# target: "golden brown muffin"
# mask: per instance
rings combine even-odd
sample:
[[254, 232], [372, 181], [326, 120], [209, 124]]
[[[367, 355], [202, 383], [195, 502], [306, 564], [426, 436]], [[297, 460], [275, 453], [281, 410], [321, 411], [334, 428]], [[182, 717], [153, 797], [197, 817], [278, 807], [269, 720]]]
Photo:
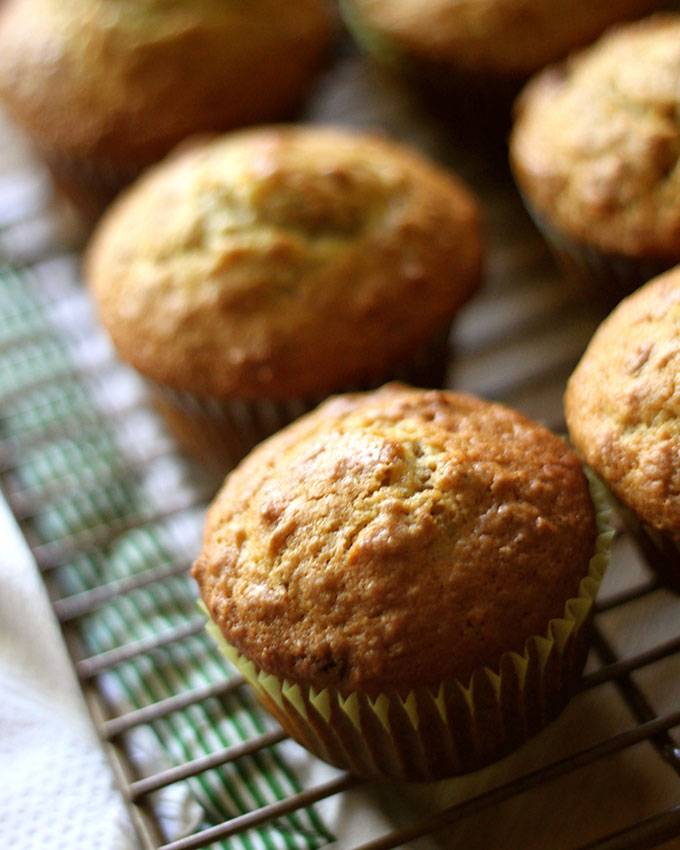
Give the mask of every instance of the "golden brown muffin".
[[348, 20], [357, 26], [361, 38], [370, 46], [405, 59], [423, 60], [443, 69], [509, 78], [524, 78], [548, 63], [564, 56], [572, 49], [592, 41], [613, 23], [651, 11], [661, 5], [657, 0], [624, 0], [614, 3], [609, 0], [457, 0], [343, 0]]
[[0, 97], [57, 170], [73, 176], [128, 179], [143, 166], [160, 158], [188, 134], [204, 130], [219, 131], [287, 115], [306, 91], [324, 53], [331, 32], [327, 0], [250, 0], [240, 3], [205, 0], [6, 0], [0, 10]]
[[251, 130], [209, 141], [164, 162], [126, 193], [101, 222], [88, 252], [86, 274], [99, 304], [101, 316], [122, 356], [146, 376], [177, 389], [218, 398], [289, 398], [326, 390], [380, 371], [411, 352], [448, 322], [479, 282], [481, 255], [478, 207], [468, 191], [453, 176], [406, 149], [384, 139], [332, 129], [290, 127]]
[[[599, 265], [633, 289], [650, 278], [649, 271], [669, 267], [680, 260], [680, 130], [675, 116], [680, 105], [680, 15], [665, 14], [612, 30], [593, 46], [576, 55], [564, 66], [545, 70], [534, 79], [520, 97], [510, 145], [512, 166], [519, 186], [533, 212], [561, 253], [584, 254], [585, 275], [591, 274], [597, 286]], [[588, 269], [588, 256], [595, 255]]]
[[680, 267], [652, 281], [621, 303], [599, 328], [569, 382], [565, 398], [565, 408], [570, 436], [578, 451], [624, 505], [645, 523], [669, 538], [680, 548], [680, 385], [678, 381], [680, 362]]
[[481, 249], [479, 211], [468, 190], [450, 174], [397, 144], [375, 137], [322, 128], [281, 127], [247, 131], [205, 142], [164, 162], [128, 191], [104, 217], [88, 251], [86, 272], [104, 321], [122, 357], [150, 379], [173, 390], [225, 404], [257, 400], [298, 401], [374, 380], [412, 360], [435, 339], [439, 351], [453, 315], [479, 283]]
[[[430, 728], [392, 716], [395, 739], [388, 747], [402, 747], [401, 726], [415, 751], [408, 765], [390, 769], [391, 758], [381, 751], [369, 758], [351, 743], [348, 760], [333, 756], [333, 738], [307, 702], [305, 709], [313, 734], [282, 704], [281, 693], [268, 702], [290, 732], [325, 758], [361, 772], [424, 777], [472, 769], [512, 748], [560, 709], [579, 676], [585, 649], [584, 625], [569, 624], [567, 643], [558, 651], [548, 624], [565, 617], [565, 603], [578, 597], [596, 549], [596, 519], [588, 485], [575, 454], [561, 439], [510, 409], [461, 394], [416, 390], [395, 383], [372, 393], [336, 397], [259, 446], [231, 474], [209, 510], [203, 549], [192, 570], [205, 604], [227, 643], [261, 672], [313, 696], [326, 688], [340, 704], [347, 699], [383, 702], [391, 695], [396, 705], [419, 703], [421, 717], [430, 716], [439, 693], [439, 717]], [[549, 637], [547, 655], [537, 667], [518, 660], [536, 636]], [[490, 685], [484, 667], [502, 675], [498, 688], [507, 704], [488, 707]], [[469, 685], [472, 709], [453, 733], [448, 724], [461, 715], [458, 700]], [[509, 714], [484, 741], [485, 723], [507, 710]], [[465, 738], [470, 723], [479, 725], [476, 745]], [[540, 690], [545, 712], [539, 720], [533, 701]], [[541, 680], [539, 669], [550, 670], [550, 683]], [[439, 741], [428, 757], [422, 750]], [[314, 734], [327, 743], [314, 747]]]

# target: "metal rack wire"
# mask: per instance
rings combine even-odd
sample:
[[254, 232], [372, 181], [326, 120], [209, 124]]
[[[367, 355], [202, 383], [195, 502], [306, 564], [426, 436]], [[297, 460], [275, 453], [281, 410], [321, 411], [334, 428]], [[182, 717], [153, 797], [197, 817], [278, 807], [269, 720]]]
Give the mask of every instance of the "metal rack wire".
[[[162, 435], [144, 440], [137, 426], [147, 410], [146, 398], [133, 382], [130, 391], [118, 392], [129, 376], [102, 342], [95, 324], [86, 322], [75, 259], [54, 254], [58, 245], [31, 177], [26, 175], [0, 187], [0, 257], [5, 281], [16, 275], [32, 301], [25, 306], [49, 316], [50, 334], [39, 342], [47, 367], [5, 388], [0, 398], [0, 486], [41, 571], [93, 719], [145, 850], [186, 850], [208, 846], [309, 807], [316, 802], [363, 786], [363, 781], [344, 773], [316, 787], [306, 788], [183, 837], [168, 839], [160, 823], [155, 794], [164, 788], [275, 747], [286, 735], [275, 726], [202, 756], [142, 775], [130, 754], [128, 734], [184, 710], [240, 692], [244, 682], [237, 675], [176, 692], [131, 710], [113, 713], [101, 677], [136, 658], [153, 665], [159, 651], [169, 651], [203, 631], [203, 618], [196, 614], [161, 630], [92, 654], [81, 629], [109, 602], [175, 581], [187, 573], [188, 553], [145, 566], [133, 575], [111, 576], [89, 588], [74, 589], [68, 579], [72, 565], [85, 557], [92, 567], [130, 531], [168, 521], [187, 522], [195, 529], [209, 492], [191, 466], [160, 507], [121, 497], [116, 519], [62, 534], [48, 521], [55, 503], [88, 507], [107, 500], [138, 471], [160, 470], [177, 456], [173, 442]], [[667, 769], [665, 776], [676, 804], [666, 804], [573, 846], [573, 850], [642, 850], [654, 847], [680, 847], [680, 700], [659, 709], [658, 693], [645, 685], [644, 673], [664, 661], [680, 660], [680, 618], [671, 621], [651, 641], [628, 634], [625, 644], [644, 647], [633, 651], [619, 649], [620, 625], [640, 601], [664, 607], [678, 601], [674, 591], [664, 588], [620, 526], [616, 546], [635, 566], [598, 601], [592, 654], [579, 697], [613, 687], [634, 720], [628, 727], [593, 742], [587, 736], [566, 754], [545, 752], [543, 760], [499, 784], [436, 811], [417, 806], [413, 820], [355, 850], [390, 850], [427, 835], [445, 834], [444, 846], [457, 846], [452, 829], [479, 815], [494, 816], [501, 806], [537, 788], [544, 788], [643, 743]], [[453, 385], [508, 402], [557, 429], [563, 428], [560, 399], [564, 382], [597, 322], [573, 293], [565, 291], [506, 179], [493, 170], [477, 182], [486, 198], [492, 255], [486, 291], [465, 311], [457, 330], [449, 380]], [[36, 450], [60, 443], [64, 451], [85, 451], [105, 428], [136, 435], [105, 469], [84, 464], [85, 477], [58, 470], [44, 480], [27, 480], [26, 471]], [[0, 354], [24, 349], [28, 358], [36, 341], [32, 323], [21, 324], [22, 306], [10, 308], [16, 324], [0, 341]], [[59, 393], [75, 392], [74, 386], [96, 394], [101, 403], [86, 415], [59, 409]], [[50, 345], [69, 347], [76, 355], [65, 362], [51, 358]], [[80, 362], [77, 355], [85, 342], [98, 356]], [[34, 413], [52, 405], [48, 416]], [[116, 403], [108, 400], [114, 384]]]

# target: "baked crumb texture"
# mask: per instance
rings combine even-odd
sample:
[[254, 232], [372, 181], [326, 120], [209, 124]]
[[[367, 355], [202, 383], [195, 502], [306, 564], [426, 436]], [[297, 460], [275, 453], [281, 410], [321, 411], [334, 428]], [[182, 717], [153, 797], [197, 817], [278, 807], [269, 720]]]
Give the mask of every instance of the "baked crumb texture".
[[652, 281], [621, 303], [600, 326], [568, 384], [565, 405], [569, 434], [577, 450], [623, 504], [635, 513], [638, 518], [680, 546], [680, 387], [677, 382], [680, 366], [680, 269], [676, 268]]
[[515, 123], [510, 144], [512, 165], [518, 184], [534, 212], [556, 231], [601, 252], [639, 259], [665, 260], [667, 265], [680, 260], [680, 129], [677, 118], [680, 93], [680, 14], [661, 14], [612, 30], [591, 47], [571, 57], [565, 64], [546, 69], [532, 80], [517, 101]]
[[333, 25], [329, 0], [249, 0], [245, 2], [216, 2], [209, 0], [7, 0], [0, 3], [0, 100], [17, 125], [23, 129], [46, 164], [61, 196], [69, 199], [89, 231], [115, 196], [147, 167], [192, 134], [224, 131], [265, 121], [289, 119], [310, 90], [328, 51]]
[[379, 39], [377, 45], [385, 52], [397, 53], [407, 59], [422, 59], [441, 68], [522, 79], [548, 63], [564, 57], [570, 50], [593, 41], [607, 27], [619, 21], [649, 12], [660, 6], [658, 0], [623, 0], [615, 3], [599, 0], [471, 0], [462, 3], [450, 0], [343, 0], [347, 17], [363, 32], [362, 42], [371, 44], [371, 39]]
[[332, 31], [330, 5], [323, 0], [250, 0], [246, 3], [216, 3], [211, 0], [194, 0], [182, 3], [153, 0], [6, 0], [0, 13], [0, 96], [19, 124], [24, 127], [43, 150], [94, 164], [140, 167], [161, 157], [190, 133], [223, 130], [287, 115], [307, 90], [320, 65]]
[[[585, 626], [597, 581], [582, 594], [596, 548], [596, 518], [588, 486], [576, 456], [562, 440], [509, 409], [463, 395], [390, 385], [372, 394], [336, 397], [257, 448], [230, 476], [209, 511], [203, 551], [192, 569], [205, 603], [223, 638], [262, 674], [294, 689], [298, 708], [289, 712], [287, 699], [259, 687], [261, 697], [291, 733], [323, 758], [366, 774], [423, 778], [474, 769], [516, 745], [560, 709], [578, 678], [585, 654]], [[331, 701], [315, 706], [308, 699], [321, 692]], [[340, 709], [346, 700], [357, 707], [348, 715]], [[375, 751], [365, 740], [375, 734], [380, 743]], [[566, 600], [575, 607], [564, 620]], [[353, 729], [356, 740], [350, 743], [344, 733]]]
[[468, 190], [452, 175], [399, 145], [377, 137], [325, 128], [291, 126], [244, 131], [204, 142], [165, 161], [122, 196], [104, 218], [88, 251], [86, 270], [102, 316], [121, 355], [146, 376], [173, 389], [216, 399], [291, 399], [337, 390], [400, 364], [449, 327], [452, 316], [477, 287], [481, 272], [481, 238], [478, 205]]

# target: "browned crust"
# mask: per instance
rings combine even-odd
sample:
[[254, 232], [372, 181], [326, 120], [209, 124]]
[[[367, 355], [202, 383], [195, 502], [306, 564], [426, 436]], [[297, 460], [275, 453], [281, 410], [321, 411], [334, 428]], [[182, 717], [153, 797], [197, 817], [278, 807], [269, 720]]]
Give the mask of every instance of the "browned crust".
[[281, 127], [246, 131], [204, 143], [165, 162], [124, 195], [104, 219], [87, 254], [86, 272], [103, 318], [122, 357], [147, 376], [172, 387], [218, 398], [290, 398], [332, 390], [382, 371], [407, 358], [434, 333], [439, 333], [479, 283], [481, 258], [480, 218], [477, 203], [457, 179], [404, 147], [376, 137], [323, 128]]
[[651, 526], [666, 533], [680, 546], [680, 385], [678, 378], [680, 367], [680, 269], [676, 268], [652, 281], [620, 304], [599, 328], [569, 382], [564, 400], [569, 432], [574, 444], [587, 463], [602, 477], [620, 500]]
[[246, 3], [217, 3], [207, 0], [173, 4], [156, 0], [6, 0], [0, 14], [0, 95], [17, 120], [47, 152], [129, 166], [155, 161], [189, 133], [206, 130], [218, 131], [286, 115], [306, 91], [324, 55], [331, 29], [329, 7], [325, 0], [250, 0]]
[[516, 120], [510, 142], [511, 161], [517, 182], [533, 209], [550, 224], [573, 239], [607, 252], [637, 258], [680, 260], [680, 127], [678, 123], [680, 59], [680, 15], [664, 14], [612, 30], [595, 45], [573, 56], [567, 64], [542, 71], [531, 81], [516, 103]]
[[393, 383], [372, 394], [339, 396], [261, 445], [229, 477], [208, 513], [203, 551], [192, 569], [204, 600], [225, 637], [260, 668], [283, 679], [318, 688], [332, 685], [345, 693], [358, 688], [373, 694], [394, 687], [401, 693], [451, 677], [465, 681], [480, 664], [496, 667], [504, 650], [522, 650], [529, 636], [545, 634], [549, 619], [563, 615], [566, 600], [575, 596], [594, 550], [595, 518], [587, 484], [576, 456], [562, 440], [508, 408], [456, 393], [414, 390]]
[[571, 50], [592, 41], [610, 25], [651, 11], [660, 6], [658, 0], [553, 0], [470, 0], [462, 3], [450, 0], [343, 0], [360, 27], [368, 34], [374, 32], [379, 36], [384, 48], [395, 48], [408, 55], [454, 69], [517, 78], [525, 77], [549, 63], [563, 57]]

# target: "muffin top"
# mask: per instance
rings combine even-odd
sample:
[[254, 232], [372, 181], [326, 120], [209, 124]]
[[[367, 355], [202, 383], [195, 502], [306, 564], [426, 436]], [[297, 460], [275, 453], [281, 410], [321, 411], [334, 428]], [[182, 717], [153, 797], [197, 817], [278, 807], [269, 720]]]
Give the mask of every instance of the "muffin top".
[[665, 14], [613, 30], [592, 47], [573, 57], [565, 66], [545, 70], [530, 83], [518, 101], [516, 122], [511, 139], [511, 159], [518, 183], [533, 207], [570, 236], [605, 251], [636, 257], [680, 258], [680, 125], [677, 118], [680, 105], [680, 15]]
[[552, 61], [561, 58], [574, 48], [592, 41], [608, 26], [631, 16], [640, 15], [659, 7], [659, 0], [618, 0], [614, 3], [599, 0], [444, 0], [343, 0], [351, 15], [366, 27], [376, 30], [406, 52], [437, 62], [476, 72], [487, 72], [513, 77], [525, 77]]
[[573, 443], [585, 460], [606, 482], [618, 498], [648, 524], [664, 532], [680, 546], [680, 386], [678, 379], [680, 364], [680, 268], [676, 268], [650, 282], [618, 305], [597, 331], [568, 384], [565, 401], [568, 428]]
[[206, 130], [218, 131], [282, 116], [300, 99], [318, 66], [329, 39], [330, 18], [327, 0], [249, 0], [245, 2], [216, 2], [212, 0], [5, 0], [0, 9], [0, 95], [18, 122], [28, 130], [40, 146], [54, 153], [102, 159], [123, 164], [143, 164], [159, 158], [189, 133]]
[[205, 604], [227, 640], [264, 671], [296, 684], [337, 688], [345, 695], [358, 687], [373, 695], [393, 686], [403, 695], [418, 685], [436, 686], [443, 678], [455, 677], [464, 682], [479, 665], [497, 667], [504, 650], [522, 651], [529, 636], [545, 634], [549, 620], [564, 615], [565, 601], [575, 596], [595, 548], [595, 518], [587, 483], [574, 452], [557, 436], [506, 407], [461, 394], [419, 390], [392, 383], [376, 392], [335, 397], [256, 448], [228, 478], [209, 511], [203, 549], [193, 568]]
[[478, 283], [480, 272], [479, 214], [472, 196], [454, 177], [400, 146], [378, 138], [319, 128], [280, 127], [247, 131], [201, 143], [156, 167], [113, 206], [96, 232], [87, 257], [87, 275], [100, 306], [100, 314], [122, 356], [146, 376], [177, 389], [219, 398], [288, 398], [340, 388], [348, 382], [379, 373], [410, 354], [445, 325]]

